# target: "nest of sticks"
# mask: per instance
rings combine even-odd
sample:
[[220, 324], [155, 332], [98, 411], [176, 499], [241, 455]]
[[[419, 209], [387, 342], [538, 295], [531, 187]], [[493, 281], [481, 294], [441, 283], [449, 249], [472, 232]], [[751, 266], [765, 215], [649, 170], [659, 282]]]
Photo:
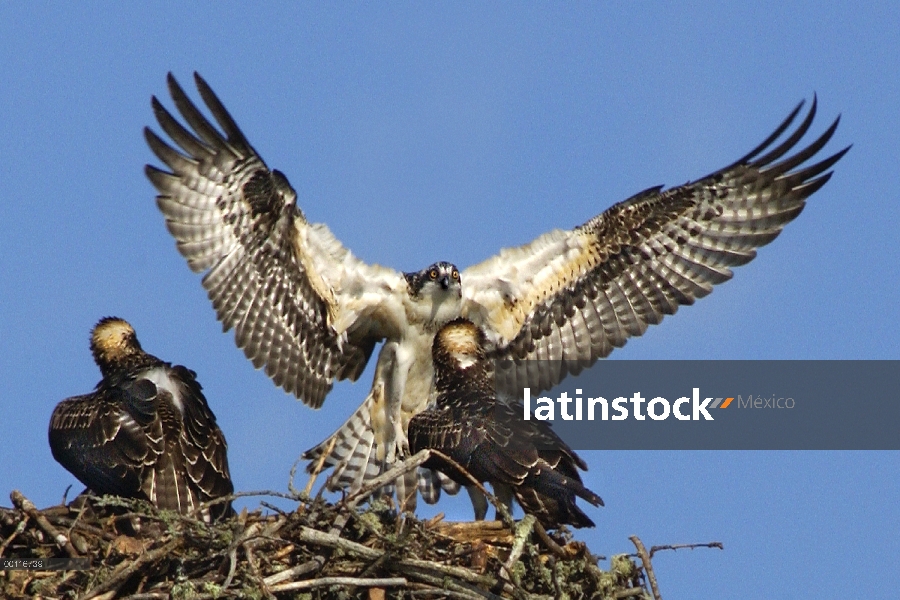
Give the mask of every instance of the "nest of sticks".
[[[572, 541], [564, 529], [550, 535], [530, 515], [515, 524], [506, 514], [504, 521], [449, 523], [438, 517], [424, 521], [397, 512], [385, 501], [372, 501], [363, 510], [357, 506], [366, 492], [334, 504], [292, 490], [291, 494], [264, 492], [231, 496], [276, 496], [298, 502], [296, 509], [288, 513], [261, 500], [261, 508], [210, 524], [191, 516], [160, 510], [142, 501], [105, 497], [39, 510], [18, 491], [11, 492], [12, 508], [0, 508], [0, 558], [7, 567], [0, 571], [0, 596], [6, 598], [129, 599], [304, 598], [617, 598], [658, 598], [655, 579], [647, 589], [645, 574], [653, 577], [648, 554], [635, 537], [642, 568], [626, 555], [614, 556], [606, 572], [582, 542]], [[88, 568], [56, 570], [8, 568], [15, 559], [89, 558]], [[415, 469], [416, 456], [397, 468]]]

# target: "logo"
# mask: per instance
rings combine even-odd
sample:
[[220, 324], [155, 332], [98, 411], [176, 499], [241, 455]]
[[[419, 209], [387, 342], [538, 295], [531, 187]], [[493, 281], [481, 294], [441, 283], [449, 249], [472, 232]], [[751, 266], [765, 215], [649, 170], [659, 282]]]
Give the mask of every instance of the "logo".
[[[601, 420], [623, 421], [630, 418], [640, 421], [648, 419], [662, 421], [672, 417], [681, 421], [715, 420], [710, 410], [725, 409], [734, 406], [741, 408], [794, 408], [796, 403], [792, 397], [779, 397], [775, 395], [765, 398], [759, 395], [719, 397], [701, 397], [700, 388], [694, 387], [690, 396], [682, 396], [671, 402], [664, 397], [657, 396], [649, 400], [636, 391], [631, 397], [618, 396], [610, 401], [603, 397], [582, 398], [582, 389], [575, 389], [575, 396], [571, 398], [565, 390], [555, 401], [548, 397], [535, 398], [532, 412], [531, 388], [525, 388], [523, 394], [523, 419], [555, 420], [557, 405], [561, 419], [566, 421]], [[574, 414], [570, 411], [574, 403]]]

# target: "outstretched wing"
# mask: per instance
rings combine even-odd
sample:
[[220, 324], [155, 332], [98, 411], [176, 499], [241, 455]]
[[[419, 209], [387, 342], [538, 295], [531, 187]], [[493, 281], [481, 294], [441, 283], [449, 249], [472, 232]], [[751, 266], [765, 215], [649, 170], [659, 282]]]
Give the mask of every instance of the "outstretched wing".
[[670, 189], [650, 188], [618, 204], [571, 231], [554, 230], [521, 247], [502, 250], [497, 256], [463, 271], [464, 315], [484, 329], [498, 359], [511, 359], [512, 367], [503, 373], [504, 383], [516, 388], [549, 389], [569, 373], [576, 373], [661, 321], [664, 315], [675, 313], [679, 305], [690, 304], [732, 276], [731, 267], [745, 264], [756, 256], [755, 249], [772, 241], [803, 209], [806, 198], [825, 184], [833, 173], [829, 170], [850, 148], [804, 167], [830, 139], [837, 127], [839, 118], [813, 143], [782, 160], [808, 131], [816, 112], [815, 98], [808, 114], [796, 130], [781, 143], [773, 145], [797, 117], [803, 103], [759, 146], [735, 163], [694, 182]]
[[373, 317], [382, 301], [404, 285], [400, 273], [360, 262], [321, 224], [309, 224], [296, 205], [296, 194], [282, 172], [268, 169], [206, 82], [195, 73], [196, 87], [220, 129], [209, 122], [169, 73], [168, 86], [176, 106], [190, 129], [183, 127], [154, 96], [151, 106], [162, 129], [180, 147], [177, 151], [147, 127], [144, 134], [151, 149], [170, 171], [148, 165], [145, 173], [159, 192], [157, 203], [182, 255], [195, 272], [207, 271], [202, 281], [225, 330], [235, 327], [235, 341], [257, 368], [262, 366], [275, 383], [313, 407], [320, 407], [334, 380], [359, 377], [377, 341], [383, 337], [383, 324]]

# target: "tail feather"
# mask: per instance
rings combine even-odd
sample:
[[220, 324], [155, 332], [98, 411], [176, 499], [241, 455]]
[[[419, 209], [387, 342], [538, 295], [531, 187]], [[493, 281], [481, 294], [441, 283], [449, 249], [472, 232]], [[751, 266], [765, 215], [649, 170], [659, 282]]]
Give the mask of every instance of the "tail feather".
[[168, 453], [164, 453], [153, 468], [152, 476], [145, 479], [143, 490], [150, 502], [156, 505], [159, 509], [175, 511], [182, 513], [189, 512], [197, 507], [199, 500], [189, 484], [184, 469], [173, 460]]
[[[371, 393], [360, 406], [340, 428], [318, 445], [304, 452], [301, 458], [310, 461], [305, 470], [312, 474], [332, 467], [332, 472], [326, 480], [325, 487], [328, 491], [344, 491], [352, 493], [364, 487], [367, 483], [390, 468], [378, 455], [377, 443], [371, 415], [375, 401]], [[442, 490], [452, 495], [458, 492], [460, 486], [444, 475], [432, 470], [420, 468], [373, 493], [373, 495], [396, 495], [399, 505], [410, 511], [415, 510], [419, 494], [426, 503], [433, 504], [439, 500]]]
[[[306, 468], [307, 472], [313, 473], [321, 461], [322, 468], [344, 466], [353, 460], [357, 448], [361, 441], [374, 440], [374, 433], [371, 423], [370, 413], [373, 403], [370, 395], [338, 430], [318, 445], [304, 452], [302, 458], [310, 461]], [[360, 460], [359, 455], [355, 460]]]
[[541, 469], [526, 478], [525, 485], [517, 487], [515, 491], [516, 498], [526, 511], [535, 515], [543, 524], [553, 526], [558, 523], [567, 523], [577, 527], [594, 527], [594, 522], [576, 505], [575, 496], [582, 498], [595, 506], [604, 505], [602, 498], [584, 486], [579, 477], [568, 476], [553, 469]]
[[515, 497], [526, 513], [534, 515], [545, 527], [554, 528], [562, 524], [570, 524], [576, 528], [591, 527], [596, 525], [576, 504], [572, 493], [556, 498], [538, 493], [535, 489], [519, 486], [514, 489]]
[[440, 499], [441, 493], [444, 492], [450, 495], [456, 495], [459, 491], [460, 485], [439, 471], [419, 467], [418, 472], [418, 486], [419, 492], [423, 499], [428, 504], [436, 504]]

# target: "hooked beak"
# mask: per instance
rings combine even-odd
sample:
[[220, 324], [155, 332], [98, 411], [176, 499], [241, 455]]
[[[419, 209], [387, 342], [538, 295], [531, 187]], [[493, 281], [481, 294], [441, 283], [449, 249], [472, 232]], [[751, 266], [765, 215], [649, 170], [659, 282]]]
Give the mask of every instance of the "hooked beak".
[[448, 290], [450, 285], [450, 281], [449, 276], [445, 275], [440, 279], [440, 284], [443, 290]]

